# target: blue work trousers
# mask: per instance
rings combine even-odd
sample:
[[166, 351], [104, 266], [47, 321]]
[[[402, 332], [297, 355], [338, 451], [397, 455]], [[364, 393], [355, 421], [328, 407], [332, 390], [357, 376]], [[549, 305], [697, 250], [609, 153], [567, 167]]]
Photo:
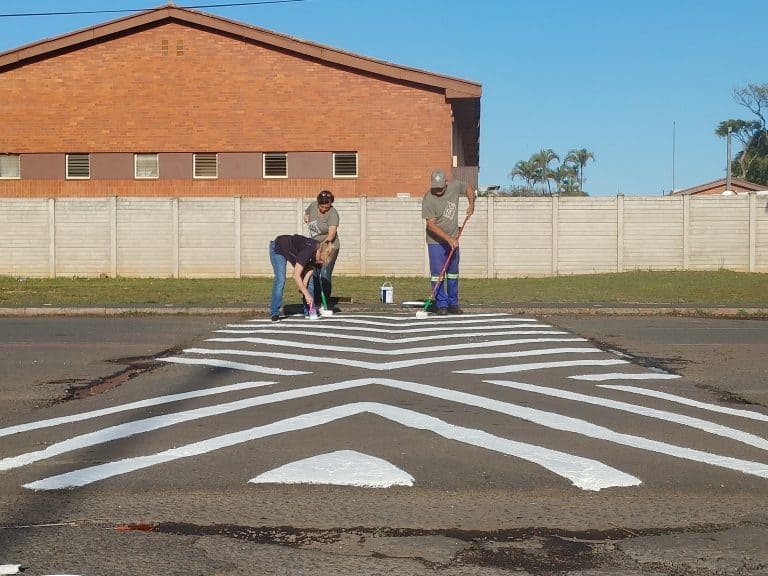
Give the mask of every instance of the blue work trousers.
[[[435, 297], [435, 303], [437, 308], [446, 308], [450, 306], [458, 306], [459, 300], [459, 274], [460, 250], [457, 246], [447, 267], [445, 277], [441, 285], [437, 290]], [[429, 258], [432, 290], [434, 290], [440, 274], [451, 251], [451, 246], [448, 244], [441, 243], [439, 244], [428, 244], [428, 252]]]

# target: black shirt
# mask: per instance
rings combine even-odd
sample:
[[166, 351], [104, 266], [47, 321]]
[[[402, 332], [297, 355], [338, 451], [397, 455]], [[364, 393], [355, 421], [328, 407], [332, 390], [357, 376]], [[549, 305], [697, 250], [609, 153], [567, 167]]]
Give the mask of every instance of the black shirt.
[[278, 236], [275, 240], [275, 252], [283, 256], [293, 265], [300, 264], [305, 267], [309, 264], [314, 265], [315, 261], [316, 252], [319, 246], [319, 242], [310, 238], [296, 234], [294, 235], [284, 235]]

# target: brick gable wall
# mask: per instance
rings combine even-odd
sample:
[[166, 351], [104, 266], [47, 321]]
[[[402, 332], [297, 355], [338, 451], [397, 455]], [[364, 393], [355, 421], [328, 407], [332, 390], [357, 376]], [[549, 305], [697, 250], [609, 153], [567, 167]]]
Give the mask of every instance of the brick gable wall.
[[[421, 195], [433, 167], [451, 167], [451, 107], [437, 90], [406, 85], [299, 57], [270, 48], [178, 23], [166, 23], [0, 73], [0, 109], [5, 110], [0, 152], [21, 153], [112, 152], [179, 152], [356, 151], [360, 154], [357, 180], [311, 179], [305, 183], [255, 180], [221, 180], [210, 182], [178, 182], [139, 181], [63, 181], [48, 187], [44, 181], [0, 181], [0, 196], [79, 195], [88, 196], [115, 195], [141, 196], [198, 195], [202, 189], [206, 195], [298, 196], [313, 195], [323, 186], [350, 196], [393, 196], [399, 192]], [[183, 41], [184, 55], [175, 55], [178, 40]], [[162, 40], [167, 40], [168, 56], [161, 55]]]

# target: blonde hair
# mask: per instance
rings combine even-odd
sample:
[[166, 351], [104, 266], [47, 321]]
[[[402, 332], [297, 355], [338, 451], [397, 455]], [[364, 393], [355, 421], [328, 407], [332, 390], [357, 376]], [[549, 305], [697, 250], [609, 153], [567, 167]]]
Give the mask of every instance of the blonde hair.
[[320, 245], [318, 253], [320, 257], [324, 264], [332, 260], [337, 251], [336, 247], [333, 242], [327, 241], [323, 241]]

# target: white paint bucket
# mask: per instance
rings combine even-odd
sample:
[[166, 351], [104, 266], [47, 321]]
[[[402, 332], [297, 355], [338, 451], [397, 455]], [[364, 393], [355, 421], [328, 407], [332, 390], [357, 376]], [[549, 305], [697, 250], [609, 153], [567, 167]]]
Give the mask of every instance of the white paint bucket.
[[380, 299], [381, 303], [386, 304], [392, 304], [394, 301], [394, 289], [390, 282], [385, 282], [380, 288]]

